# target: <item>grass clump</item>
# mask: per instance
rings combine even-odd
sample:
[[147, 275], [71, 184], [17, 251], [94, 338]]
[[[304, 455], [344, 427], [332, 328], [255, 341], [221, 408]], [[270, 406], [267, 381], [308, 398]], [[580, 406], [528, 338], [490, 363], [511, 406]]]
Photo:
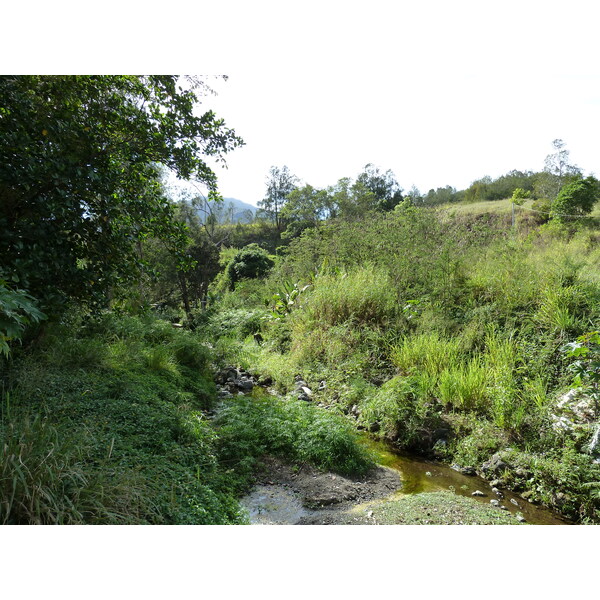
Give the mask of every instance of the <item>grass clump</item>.
[[396, 314], [398, 300], [386, 270], [368, 265], [350, 270], [339, 275], [321, 275], [315, 279], [313, 290], [306, 301], [304, 309], [299, 317], [308, 324], [316, 323], [322, 328], [335, 326], [349, 321], [355, 324], [374, 324], [386, 322]]

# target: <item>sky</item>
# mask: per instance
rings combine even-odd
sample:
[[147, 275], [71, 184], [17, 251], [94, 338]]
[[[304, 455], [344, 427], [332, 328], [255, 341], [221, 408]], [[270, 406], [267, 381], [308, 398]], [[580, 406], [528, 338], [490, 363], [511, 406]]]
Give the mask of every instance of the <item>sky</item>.
[[[153, 5], [136, 0], [125, 3], [106, 0], [102, 7], [58, 0], [54, 3], [38, 3], [34, 14], [26, 1], [6, 6], [6, 22], [28, 24], [3, 31], [0, 70], [11, 73], [174, 73], [204, 76], [218, 94], [202, 98], [201, 110], [213, 109], [246, 143], [227, 155], [227, 170], [215, 165], [222, 195], [254, 204], [264, 197], [269, 167], [286, 165], [304, 183], [323, 188], [343, 177], [356, 177], [367, 163], [392, 172], [405, 191], [414, 185], [422, 192], [449, 185], [461, 190], [485, 175], [496, 177], [512, 170], [541, 170], [555, 138], [563, 139], [571, 153], [571, 161], [586, 172], [600, 174], [597, 146], [600, 139], [600, 64], [598, 60], [597, 25], [600, 8], [594, 0], [484, 2], [480, 0], [358, 1], [305, 0], [299, 4], [271, 0], [203, 2], [190, 3], [179, 0]], [[216, 74], [228, 74], [227, 82], [209, 77]], [[56, 19], [57, 14], [70, 16], [70, 20]]]
[[[204, 99], [202, 108], [211, 108], [244, 139], [246, 145], [227, 155], [228, 170], [217, 168], [221, 194], [254, 204], [264, 197], [269, 167], [285, 165], [304, 182], [319, 188], [334, 184], [340, 177], [355, 177], [368, 162], [393, 173], [406, 191], [414, 185], [422, 192], [449, 185], [461, 190], [485, 175], [497, 177], [511, 170], [541, 170], [555, 138], [563, 139], [574, 163], [588, 173], [600, 174], [598, 143], [600, 139], [600, 83], [594, 14], [598, 11], [591, 2], [556, 3], [510, 2], [482, 6], [483, 2], [432, 2], [424, 0], [418, 3], [378, 3], [348, 6], [336, 22], [333, 13], [321, 13], [321, 21], [315, 22], [315, 15], [296, 14], [296, 28], [274, 34], [273, 44], [256, 39], [227, 70], [228, 80], [211, 82], [218, 95]], [[248, 62], [246, 51], [257, 59]]]

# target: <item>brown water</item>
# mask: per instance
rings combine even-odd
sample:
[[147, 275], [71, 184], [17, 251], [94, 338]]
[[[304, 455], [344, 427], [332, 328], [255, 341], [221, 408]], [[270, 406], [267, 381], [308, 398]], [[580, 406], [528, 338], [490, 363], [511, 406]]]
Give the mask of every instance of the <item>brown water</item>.
[[[499, 497], [491, 489], [490, 483], [478, 476], [467, 476], [445, 465], [431, 461], [399, 453], [390, 448], [386, 443], [374, 441], [365, 435], [362, 439], [365, 444], [376, 454], [377, 462], [400, 472], [403, 484], [401, 494], [412, 494], [448, 490], [460, 495], [470, 497], [479, 502], [490, 505], [490, 500], [495, 499], [513, 515], [521, 514], [529, 524], [551, 525], [570, 524], [567, 520], [547, 508], [531, 504], [516, 494], [500, 488], [503, 498]], [[471, 496], [477, 490], [483, 492], [486, 496]]]

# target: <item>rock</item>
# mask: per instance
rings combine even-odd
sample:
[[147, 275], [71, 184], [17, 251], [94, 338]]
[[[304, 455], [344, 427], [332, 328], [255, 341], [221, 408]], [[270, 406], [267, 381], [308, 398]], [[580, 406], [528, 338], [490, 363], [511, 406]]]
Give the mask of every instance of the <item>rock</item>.
[[225, 384], [229, 381], [234, 381], [239, 378], [239, 374], [236, 368], [232, 367], [226, 367], [217, 373], [215, 377], [215, 383]]
[[508, 464], [503, 461], [499, 453], [495, 453], [488, 461], [484, 462], [481, 466], [481, 470], [484, 474], [487, 477], [491, 475], [500, 475], [510, 468]]
[[490, 502], [493, 506], [499, 507], [500, 503], [499, 500], [495, 499], [491, 499]]
[[478, 490], [475, 491], [471, 493], [472, 496], [477, 496], [484, 497], [485, 495], [482, 491]]
[[428, 470], [425, 474], [426, 476], [431, 477], [432, 475], [433, 474], [429, 471]]
[[502, 505], [501, 505], [498, 507], [502, 510], [508, 511], [506, 510], [508, 510], [506, 506]]
[[519, 513], [516, 517], [518, 521], [523, 523], [526, 522], [527, 522], [524, 516], [520, 514]]
[[318, 388], [318, 391], [322, 391], [326, 389], [327, 387], [327, 385], [325, 381], [321, 381]]
[[519, 507], [519, 505], [517, 501], [513, 498], [512, 499], [511, 497], [510, 502], [513, 504], [518, 507]]
[[303, 393], [309, 397], [312, 397], [313, 393], [311, 389], [306, 386], [303, 386], [300, 388]]
[[474, 476], [476, 473], [474, 468], [469, 466], [463, 466], [465, 467], [455, 464], [454, 464], [450, 466], [452, 469], [465, 475], [472, 476]]
[[501, 482], [497, 479], [495, 479], [490, 482], [490, 486], [495, 487], [499, 486]]
[[254, 387], [254, 384], [251, 380], [247, 379], [240, 379], [235, 382], [236, 387], [240, 390], [244, 392], [251, 392]]

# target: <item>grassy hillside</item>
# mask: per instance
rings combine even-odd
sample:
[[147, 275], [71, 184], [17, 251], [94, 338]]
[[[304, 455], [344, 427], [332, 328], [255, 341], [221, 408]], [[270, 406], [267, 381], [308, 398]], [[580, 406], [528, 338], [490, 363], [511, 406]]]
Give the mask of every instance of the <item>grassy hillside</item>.
[[[281, 391], [293, 390], [295, 377], [301, 375], [315, 392], [315, 402], [404, 448], [484, 471], [505, 484], [576, 519], [596, 521], [600, 518], [600, 500], [595, 490], [600, 480], [600, 468], [589, 448], [599, 416], [589, 397], [585, 406], [560, 400], [566, 392], [577, 387], [566, 345], [600, 326], [600, 250], [598, 232], [592, 224], [530, 225], [511, 231], [509, 201], [485, 202], [486, 211], [479, 211], [477, 205], [454, 205], [444, 212], [401, 206], [393, 213], [358, 222], [329, 222], [295, 239], [267, 279], [242, 281], [222, 298], [212, 323], [219, 324], [219, 347], [224, 356], [275, 380]], [[597, 350], [592, 341], [586, 346], [592, 354]]]

